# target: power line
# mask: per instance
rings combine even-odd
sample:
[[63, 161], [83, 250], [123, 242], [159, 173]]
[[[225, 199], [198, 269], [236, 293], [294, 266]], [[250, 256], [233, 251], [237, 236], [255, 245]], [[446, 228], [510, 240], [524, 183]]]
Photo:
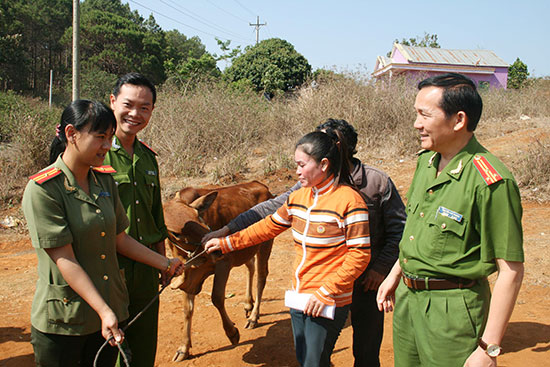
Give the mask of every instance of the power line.
[[211, 23], [207, 20], [203, 18], [199, 15], [192, 12], [191, 11], [180, 6], [176, 7], [177, 4], [170, 5], [170, 4], [163, 0], [159, 1], [175, 10], [201, 23], [207, 26], [237, 38], [244, 41], [251, 41], [245, 37]]
[[224, 9], [220, 7], [216, 4], [209, 0], [205, 0], [213, 6], [231, 16], [237, 19], [246, 23], [248, 21], [235, 15]]
[[243, 5], [237, 0], [234, 0], [235, 2], [245, 10], [249, 12], [252, 16], [255, 16], [257, 13], [252, 12], [251, 10], [247, 8]]
[[220, 39], [228, 41], [229, 39], [222, 37], [216, 35], [199, 29], [197, 28], [181, 22], [169, 16], [165, 15], [150, 8], [134, 0], [128, 0], [128, 1], [136, 4], [150, 11], [155, 14], [162, 16], [173, 21], [174, 22], [202, 33], [212, 36], [216, 38], [220, 38]]

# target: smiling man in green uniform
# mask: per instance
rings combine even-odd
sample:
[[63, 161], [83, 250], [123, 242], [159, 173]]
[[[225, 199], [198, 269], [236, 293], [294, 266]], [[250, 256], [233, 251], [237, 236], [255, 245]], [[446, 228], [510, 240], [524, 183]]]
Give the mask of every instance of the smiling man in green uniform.
[[[387, 278], [380, 286], [377, 298], [380, 310], [391, 311], [395, 302], [393, 325], [395, 366], [496, 366], [496, 358], [501, 352], [500, 344], [513, 309], [523, 278], [523, 244], [521, 220], [522, 212], [519, 190], [513, 176], [501, 162], [478, 142], [473, 133], [481, 116], [482, 101], [473, 82], [460, 74], [443, 74], [420, 82], [415, 105], [417, 116], [414, 126], [419, 132], [423, 151], [420, 152], [414, 177], [407, 195], [407, 219], [400, 247], [400, 256]], [[487, 277], [496, 271], [498, 275], [491, 294]]]
[[[155, 152], [137, 138], [137, 133], [147, 126], [150, 120], [156, 98], [156, 91], [154, 85], [142, 75], [137, 73], [129, 73], [119, 79], [110, 98], [112, 108], [117, 121], [117, 127], [111, 149], [105, 159], [105, 164], [110, 165], [118, 172], [113, 176], [118, 186], [120, 198], [130, 222], [127, 233], [142, 244], [164, 255], [164, 239], [168, 236], [164, 222], [158, 166]], [[126, 339], [132, 354], [132, 366], [150, 367], [154, 365], [157, 343], [158, 319], [159, 304], [157, 300], [126, 332]], [[157, 293], [159, 286], [159, 274], [158, 270], [120, 255], [119, 264], [124, 273], [130, 298], [129, 310], [131, 319], [140, 312]]]

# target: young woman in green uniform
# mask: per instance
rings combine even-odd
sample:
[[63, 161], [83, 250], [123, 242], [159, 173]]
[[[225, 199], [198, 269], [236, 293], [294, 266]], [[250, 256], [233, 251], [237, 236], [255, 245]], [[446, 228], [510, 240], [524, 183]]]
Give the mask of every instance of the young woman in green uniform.
[[[38, 280], [31, 313], [31, 339], [37, 366], [91, 366], [98, 350], [105, 339], [114, 338], [110, 343], [112, 347], [121, 342], [124, 336], [119, 327], [119, 322], [128, 319], [128, 294], [117, 261], [116, 252], [164, 271], [167, 276], [178, 275], [183, 271], [180, 259], [169, 259], [139, 244], [124, 232], [129, 223], [119, 199], [116, 185], [111, 176], [113, 169], [109, 166], [102, 166], [105, 155], [110, 148], [113, 135], [116, 128], [116, 120], [111, 110], [102, 103], [84, 100], [73, 101], [64, 111], [50, 153], [51, 165], [30, 178], [23, 197], [23, 210], [28, 223], [29, 232], [38, 256]], [[108, 348], [100, 354], [99, 366], [114, 366], [118, 352], [118, 348]]]

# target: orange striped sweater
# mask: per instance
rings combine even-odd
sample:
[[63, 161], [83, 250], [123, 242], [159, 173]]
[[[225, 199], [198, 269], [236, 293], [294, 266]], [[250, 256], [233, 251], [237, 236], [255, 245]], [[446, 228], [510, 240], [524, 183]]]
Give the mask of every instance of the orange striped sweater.
[[370, 244], [367, 206], [359, 193], [349, 186], [343, 185], [335, 186], [333, 175], [317, 187], [299, 189], [291, 194], [286, 203], [273, 214], [241, 231], [222, 239], [221, 244], [222, 253], [225, 253], [254, 245], [272, 238], [289, 228], [292, 228], [296, 253], [294, 268], [293, 289], [301, 293], [312, 293], [321, 301], [328, 305], [344, 306], [351, 303], [354, 280], [364, 271], [370, 261]]

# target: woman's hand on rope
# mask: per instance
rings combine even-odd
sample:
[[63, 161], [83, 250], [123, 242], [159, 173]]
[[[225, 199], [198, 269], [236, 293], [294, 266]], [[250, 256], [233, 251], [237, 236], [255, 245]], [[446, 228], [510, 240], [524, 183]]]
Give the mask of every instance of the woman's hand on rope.
[[124, 337], [124, 333], [118, 326], [118, 321], [116, 316], [112, 310], [109, 308], [100, 314], [102, 325], [101, 329], [102, 335], [108, 341], [111, 346], [115, 346], [123, 341]]

